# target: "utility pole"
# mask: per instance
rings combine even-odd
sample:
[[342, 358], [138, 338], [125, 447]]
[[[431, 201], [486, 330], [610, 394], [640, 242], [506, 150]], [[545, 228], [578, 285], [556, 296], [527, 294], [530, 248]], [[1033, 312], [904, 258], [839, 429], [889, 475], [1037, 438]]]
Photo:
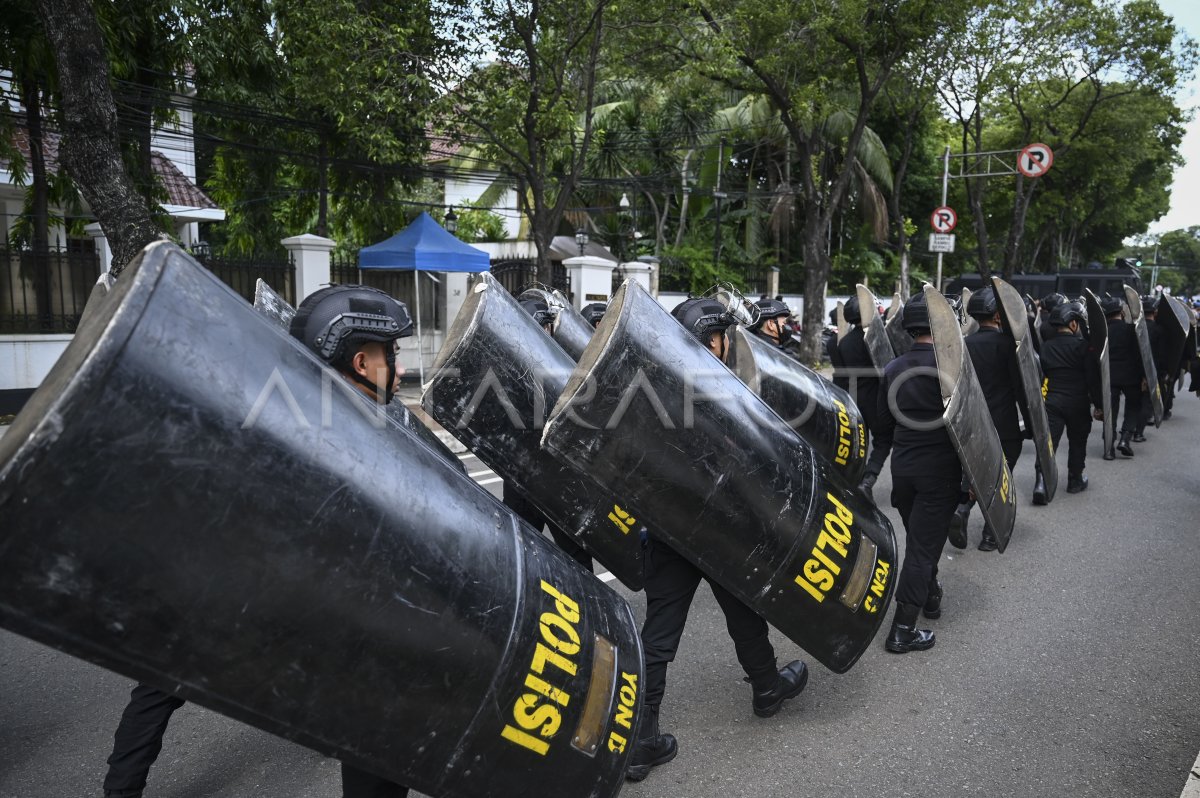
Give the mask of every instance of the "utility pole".
[[[943, 174], [941, 200], [941, 207], [945, 207], [947, 203], [948, 195], [949, 166], [951, 147], [947, 145], [944, 152], [943, 163]], [[938, 293], [942, 293], [943, 252], [937, 252], [937, 261], [936, 285]]]

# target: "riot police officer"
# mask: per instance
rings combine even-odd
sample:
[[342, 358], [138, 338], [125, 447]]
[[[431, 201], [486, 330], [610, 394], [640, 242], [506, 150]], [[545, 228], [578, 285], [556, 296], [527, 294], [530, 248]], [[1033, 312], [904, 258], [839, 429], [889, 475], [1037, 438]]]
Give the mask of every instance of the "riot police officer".
[[[798, 659], [777, 670], [775, 653], [768, 637], [768, 625], [761, 617], [652, 533], [647, 540], [645, 584], [646, 619], [641, 633], [645, 657], [645, 709], [627, 778], [636, 781], [644, 779], [653, 767], [671, 761], [678, 751], [674, 736], [659, 731], [659, 712], [666, 686], [666, 670], [678, 650], [689, 608], [701, 579], [707, 580], [724, 615], [737, 657], [752, 687], [752, 710], [759, 717], [770, 717], [777, 713], [785, 701], [799, 695], [807, 683], [808, 671], [804, 663]], [[674, 310], [672, 315], [721, 361], [726, 362], [729, 349], [726, 331], [735, 322], [723, 303], [712, 298], [688, 299]]]
[[[852, 296], [843, 306], [843, 316], [853, 326], [843, 339], [829, 350], [834, 368], [834, 383], [850, 393], [860, 410], [871, 441], [871, 450], [860, 488], [869, 494], [881, 471], [890, 450], [890, 443], [879, 437], [877, 433], [880, 379], [866, 343], [862, 315], [857, 296]], [[876, 312], [872, 306], [866, 312]]]
[[788, 321], [792, 314], [789, 307], [782, 300], [765, 298], [755, 302], [760, 312], [758, 321], [749, 329], [759, 337], [770, 342], [779, 349], [786, 350], [787, 345], [792, 339], [792, 331]]
[[[1101, 301], [1101, 307], [1107, 319], [1109, 348], [1111, 393], [1111, 408], [1114, 415], [1113, 424], [1120, 413], [1121, 397], [1125, 398], [1125, 408], [1116, 449], [1126, 457], [1134, 457], [1131, 440], [1136, 430], [1141, 412], [1142, 387], [1145, 380], [1139, 344], [1134, 326], [1122, 320], [1122, 302], [1118, 297], [1106, 296]], [[1106, 452], [1105, 459], [1114, 459], [1115, 455]]]
[[583, 317], [594, 327], [598, 326], [604, 315], [607, 310], [607, 303], [592, 303], [583, 307], [580, 312]]
[[[560, 548], [588, 571], [593, 571], [593, 562], [590, 554], [569, 535], [558, 526], [547, 519], [540, 509], [523, 495], [507, 479], [502, 482], [502, 502], [540, 533], [547, 525], [552, 538]], [[552, 335], [556, 312], [540, 299], [527, 298], [519, 301], [521, 308], [531, 315], [548, 335]]]
[[900, 653], [929, 649], [935, 643], [934, 632], [916, 628], [917, 616], [923, 611], [927, 618], [940, 617], [943, 592], [938, 577], [938, 563], [948, 535], [950, 521], [961, 498], [962, 466], [942, 420], [944, 408], [937, 371], [927, 303], [924, 293], [919, 291], [903, 305], [903, 327], [914, 339], [913, 348], [886, 365], [879, 393], [878, 435], [891, 446], [892, 502], [903, 520], [906, 536], [906, 547], [895, 595], [897, 607], [885, 646], [888, 651]]
[[[1157, 311], [1160, 300], [1154, 296], [1141, 296], [1141, 303], [1152, 356], [1155, 366], [1163, 407], [1163, 419], [1169, 419], [1173, 396], [1173, 381], [1167, 376], [1170, 369], [1167, 362], [1166, 333], [1157, 321]], [[1135, 442], [1145, 442], [1145, 426], [1151, 421], [1153, 414], [1152, 400], [1147, 386], [1141, 393], [1141, 412], [1131, 440]]]
[[1060, 304], [1067, 301], [1067, 297], [1061, 293], [1052, 293], [1042, 298], [1039, 303], [1041, 311], [1041, 322], [1038, 328], [1038, 333], [1043, 342], [1055, 336], [1056, 333], [1054, 328], [1049, 321], [1050, 315], [1054, 308]]
[[[366, 399], [383, 404], [393, 399], [403, 370], [396, 366], [395, 344], [401, 338], [412, 334], [412, 321], [405, 306], [380, 290], [362, 286], [340, 285], [324, 288], [311, 295], [300, 305], [290, 325], [290, 332], [363, 394]], [[114, 736], [114, 745], [103, 786], [105, 798], [142, 798], [149, 771], [161, 750], [163, 736], [172, 713], [184, 704], [184, 700], [140, 683], [135, 687]], [[342, 764], [343, 798], [404, 798], [408, 793], [407, 788]]]
[[[964, 339], [1003, 449], [1005, 458], [1011, 472], [1020, 454], [1026, 433], [1022, 432], [1018, 418], [1018, 408], [1026, 421], [1026, 430], [1032, 432], [1028, 408], [1019, 389], [1021, 378], [1015, 347], [1011, 337], [1003, 334], [995, 288], [987, 287], [973, 293], [967, 303], [966, 313], [979, 324], [979, 329]], [[967, 544], [967, 528], [972, 502], [968, 501], [959, 505], [950, 524], [949, 540], [956, 548], [965, 549]], [[998, 547], [993, 531], [985, 524], [979, 550], [994, 551]], [[963, 484], [963, 493], [967, 492], [968, 486]]]
[[1066, 430], [1069, 442], [1067, 493], [1080, 493], [1088, 487], [1088, 480], [1085, 474], [1086, 446], [1093, 418], [1103, 421], [1103, 400], [1099, 356], [1081, 332], [1087, 316], [1083, 305], [1077, 301], [1060, 303], [1051, 312], [1048, 320], [1056, 334], [1043, 341], [1041, 361], [1044, 378], [1043, 388], [1049, 426], [1054, 449], [1058, 451], [1062, 432]]

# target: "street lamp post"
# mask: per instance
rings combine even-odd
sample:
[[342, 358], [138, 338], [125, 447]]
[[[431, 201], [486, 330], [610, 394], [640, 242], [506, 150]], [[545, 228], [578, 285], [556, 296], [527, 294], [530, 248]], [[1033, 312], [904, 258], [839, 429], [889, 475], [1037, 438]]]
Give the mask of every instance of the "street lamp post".
[[453, 234], [457, 231], [457, 217], [451, 205], [447, 210], [444, 219], [444, 228], [449, 232]]
[[579, 254], [581, 258], [584, 254], [585, 248], [589, 242], [589, 236], [585, 228], [581, 227], [576, 231], [575, 240], [579, 248]]

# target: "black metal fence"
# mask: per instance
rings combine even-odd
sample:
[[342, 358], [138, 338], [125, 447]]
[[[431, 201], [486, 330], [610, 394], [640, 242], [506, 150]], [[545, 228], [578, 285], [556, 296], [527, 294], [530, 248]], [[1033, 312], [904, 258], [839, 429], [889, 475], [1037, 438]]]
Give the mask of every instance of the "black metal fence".
[[[494, 278], [513, 295], [519, 295], [522, 291], [539, 283], [536, 259], [518, 259], [495, 262], [491, 266], [490, 271]], [[566, 267], [560, 262], [553, 262], [553, 275], [551, 287], [560, 291], [569, 298], [573, 298], [569, 276]]]
[[210, 254], [202, 251], [192, 253], [197, 260], [248, 301], [253, 302], [256, 282], [260, 278], [292, 305], [296, 305], [294, 261], [289, 253], [266, 253], [240, 257], [229, 257]]
[[440, 294], [440, 276], [427, 273], [417, 273], [415, 278], [413, 271], [383, 270], [376, 269], [360, 270], [357, 264], [357, 253], [345, 254], [334, 254], [330, 260], [331, 282], [338, 284], [360, 284], [379, 289], [406, 305], [415, 318], [417, 306], [414, 300], [419, 285], [422, 326], [431, 329], [440, 328], [442, 324], [442, 303], [437, 301]]
[[54, 248], [44, 252], [0, 248], [0, 334], [29, 334], [74, 333], [84, 307], [101, 271], [99, 258], [90, 241], [69, 241], [67, 246]]

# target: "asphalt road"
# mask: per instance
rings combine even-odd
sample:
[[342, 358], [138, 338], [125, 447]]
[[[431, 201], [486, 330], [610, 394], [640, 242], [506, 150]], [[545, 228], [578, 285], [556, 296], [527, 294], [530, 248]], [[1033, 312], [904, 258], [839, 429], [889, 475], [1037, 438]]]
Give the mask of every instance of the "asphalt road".
[[[925, 623], [939, 635], [933, 650], [896, 657], [884, 651], [881, 637], [850, 673], [838, 676], [815, 664], [807, 690], [771, 720], [756, 719], [718, 608], [706, 588], [700, 589], [677, 662], [671, 667], [662, 724], [679, 738], [679, 757], [623, 791], [625, 796], [923, 796], [1102, 796], [1178, 798], [1200, 746], [1200, 403], [1190, 394], [1180, 397], [1174, 418], [1150, 433], [1133, 460], [1101, 461], [1098, 428], [1094, 428], [1089, 453], [1090, 490], [1078, 496], [1061, 493], [1048, 508], [1031, 507], [1032, 457], [1029, 444], [1015, 474], [1022, 506], [1011, 546], [1004, 555], [975, 551], [982, 521], [972, 518], [972, 547], [964, 553], [948, 548], [941, 569], [946, 595], [942, 619]], [[0, 798], [98, 797], [113, 730], [132, 686], [129, 680], [10, 634], [0, 632]], [[287, 742], [188, 704], [173, 719], [146, 798], [331, 798], [340, 795], [337, 763]], [[774, 638], [781, 663], [804, 654], [777, 633]], [[466, 461], [477, 480], [496, 491], [500, 484], [473, 458]], [[890, 483], [885, 472], [875, 494], [885, 505]], [[642, 613], [644, 601], [611, 582]]]

